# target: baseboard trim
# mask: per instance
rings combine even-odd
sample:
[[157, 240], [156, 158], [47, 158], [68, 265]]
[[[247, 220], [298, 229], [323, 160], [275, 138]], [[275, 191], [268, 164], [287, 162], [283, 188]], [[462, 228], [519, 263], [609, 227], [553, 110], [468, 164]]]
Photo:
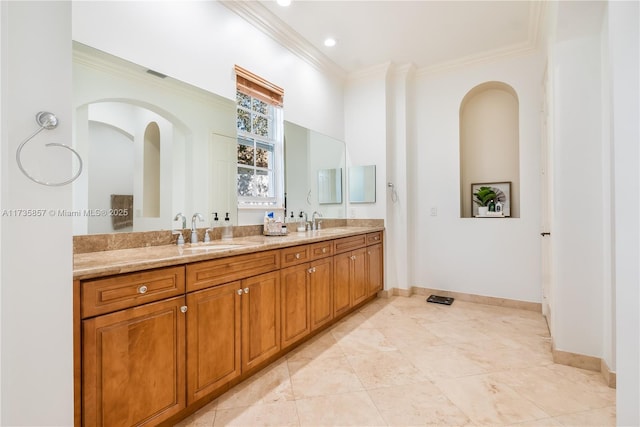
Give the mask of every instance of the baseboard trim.
[[598, 372], [601, 370], [601, 359], [597, 357], [579, 354], [555, 349], [555, 345], [552, 349], [552, 354], [554, 362], [555, 363]]
[[[529, 311], [542, 312], [542, 307], [541, 303], [537, 303], [510, 299], [493, 297], [457, 292], [434, 289], [413, 286], [410, 291], [401, 289], [398, 291], [404, 291], [409, 292], [409, 295], [404, 295], [401, 293], [396, 294], [398, 295], [409, 296], [415, 294], [429, 296], [427, 295], [436, 294], [441, 296], [450, 297], [463, 301], [472, 302], [481, 304], [490, 305], [527, 310]], [[394, 288], [394, 295], [396, 295], [395, 290]]]
[[612, 388], [617, 388], [617, 376], [615, 372], [610, 370], [605, 360], [603, 358], [601, 361], [601, 368], [600, 370], [603, 377], [608, 386]]

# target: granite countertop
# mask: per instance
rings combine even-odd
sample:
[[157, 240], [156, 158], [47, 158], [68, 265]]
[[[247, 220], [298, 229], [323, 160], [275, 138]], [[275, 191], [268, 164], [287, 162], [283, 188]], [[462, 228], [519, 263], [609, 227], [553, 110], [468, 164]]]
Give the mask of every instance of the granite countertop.
[[305, 232], [292, 232], [285, 236], [269, 236], [257, 235], [235, 238], [228, 240], [214, 240], [210, 243], [186, 244], [182, 246], [174, 245], [168, 245], [123, 249], [74, 254], [73, 276], [75, 280], [94, 278], [98, 277], [162, 267], [174, 266], [194, 262], [273, 249], [277, 249], [384, 230], [382, 226], [346, 226]]

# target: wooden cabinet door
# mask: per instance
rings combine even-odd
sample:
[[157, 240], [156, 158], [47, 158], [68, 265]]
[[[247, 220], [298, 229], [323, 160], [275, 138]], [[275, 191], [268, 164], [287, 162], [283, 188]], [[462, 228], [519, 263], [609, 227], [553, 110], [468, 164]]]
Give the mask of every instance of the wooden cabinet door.
[[190, 404], [214, 391], [241, 374], [241, 300], [242, 290], [240, 280], [229, 284], [214, 287], [204, 290], [187, 294], [187, 404]]
[[334, 304], [334, 316], [338, 316], [349, 309], [351, 305], [350, 276], [351, 276], [351, 252], [346, 252], [334, 256], [334, 290], [333, 294]]
[[243, 372], [259, 364], [280, 350], [280, 275], [278, 271], [253, 277], [242, 281], [242, 360]]
[[82, 322], [83, 348], [83, 426], [121, 426], [156, 425], [185, 408], [185, 315], [180, 311], [186, 299], [182, 296], [143, 305], [88, 319]]
[[281, 270], [281, 299], [282, 349], [294, 343], [311, 332], [309, 303], [310, 305], [309, 278], [311, 274], [311, 268], [308, 263], [296, 266], [287, 268]]
[[333, 258], [325, 258], [311, 263], [311, 272], [309, 273], [310, 301], [310, 325], [312, 331], [324, 325], [333, 319]]
[[352, 294], [351, 307], [365, 300], [368, 296], [367, 278], [366, 269], [366, 248], [361, 248], [351, 252], [351, 290]]
[[382, 244], [378, 244], [367, 247], [367, 273], [368, 295], [372, 295], [383, 289], [383, 248]]

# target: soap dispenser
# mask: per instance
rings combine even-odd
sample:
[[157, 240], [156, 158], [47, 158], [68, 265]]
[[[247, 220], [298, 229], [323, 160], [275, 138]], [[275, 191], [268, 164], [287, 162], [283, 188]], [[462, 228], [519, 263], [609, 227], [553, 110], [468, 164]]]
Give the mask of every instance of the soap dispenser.
[[228, 240], [233, 238], [233, 232], [231, 222], [229, 217], [229, 213], [226, 213], [224, 221], [224, 226], [223, 226], [221, 238], [224, 240]]
[[220, 226], [218, 215], [218, 213], [217, 212], [213, 212], [213, 216], [214, 215], [212, 223], [211, 228], [214, 229]]

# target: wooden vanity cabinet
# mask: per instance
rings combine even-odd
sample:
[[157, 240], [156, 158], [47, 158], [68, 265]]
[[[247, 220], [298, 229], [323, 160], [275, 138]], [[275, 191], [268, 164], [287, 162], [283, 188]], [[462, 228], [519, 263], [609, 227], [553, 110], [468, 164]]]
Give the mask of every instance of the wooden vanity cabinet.
[[234, 282], [187, 294], [187, 355], [188, 359], [187, 370], [187, 403], [190, 404], [216, 390], [242, 374], [241, 359], [241, 308], [242, 286], [241, 281]]
[[327, 323], [333, 318], [332, 303], [333, 264], [331, 256], [333, 252], [333, 241], [328, 241], [310, 245], [303, 245], [283, 250], [283, 263], [295, 264], [281, 270], [282, 342], [283, 349], [301, 340], [314, 330]]
[[182, 312], [186, 299], [182, 296], [147, 304], [87, 319], [82, 321], [83, 346], [82, 354], [83, 422], [84, 426], [112, 426], [155, 425], [167, 419], [186, 407], [185, 384], [185, 316]]
[[346, 312], [352, 307], [365, 300], [368, 296], [366, 268], [366, 235], [359, 235], [341, 239], [337, 239], [335, 243], [335, 249], [337, 253], [334, 257], [334, 316], [338, 316]]
[[333, 308], [333, 299], [334, 277], [333, 271], [334, 265], [332, 256], [312, 262], [311, 266], [312, 272], [309, 276], [310, 300], [310, 322], [311, 330], [313, 331], [331, 322], [334, 317]]
[[382, 232], [377, 232], [367, 234], [366, 262], [367, 280], [367, 296], [373, 295], [382, 290], [384, 282], [383, 275], [383, 268], [384, 262], [383, 255]]
[[81, 351], [82, 359], [82, 424], [88, 426], [137, 425], [155, 425], [179, 412], [186, 407], [185, 388], [186, 379], [185, 362], [185, 328], [184, 267], [179, 266], [82, 281], [80, 285], [80, 306], [82, 345]]
[[303, 338], [311, 332], [310, 303], [310, 282], [309, 277], [311, 273], [311, 269], [307, 263], [299, 265], [288, 267], [281, 270], [281, 287], [282, 347], [285, 348]]
[[[188, 405], [213, 392], [237, 377], [259, 365], [280, 351], [280, 271], [274, 271], [247, 277], [258, 269], [266, 269], [267, 264], [278, 266], [280, 257], [272, 258], [279, 251], [269, 251], [264, 257], [243, 255], [187, 265], [187, 288], [201, 288], [204, 281], [217, 282], [216, 276], [212, 271], [225, 270], [225, 275], [243, 279], [217, 285], [187, 294], [187, 332], [187, 364], [188, 374], [187, 387]], [[258, 265], [250, 269], [235, 269], [235, 263], [243, 267], [249, 260], [258, 260]]]
[[242, 280], [243, 291], [242, 300], [242, 366], [244, 371], [255, 367], [273, 355], [277, 354], [281, 347], [281, 336], [280, 323], [281, 319], [280, 306], [280, 280], [278, 271]]
[[325, 327], [382, 288], [383, 278], [383, 255], [382, 236], [380, 232], [360, 235], [275, 250], [271, 250], [131, 273], [74, 282], [74, 312], [80, 344], [77, 348], [77, 389], [79, 393], [76, 423], [88, 426], [129, 426], [156, 425], [171, 422], [226, 388], [248, 376], [315, 331]]

